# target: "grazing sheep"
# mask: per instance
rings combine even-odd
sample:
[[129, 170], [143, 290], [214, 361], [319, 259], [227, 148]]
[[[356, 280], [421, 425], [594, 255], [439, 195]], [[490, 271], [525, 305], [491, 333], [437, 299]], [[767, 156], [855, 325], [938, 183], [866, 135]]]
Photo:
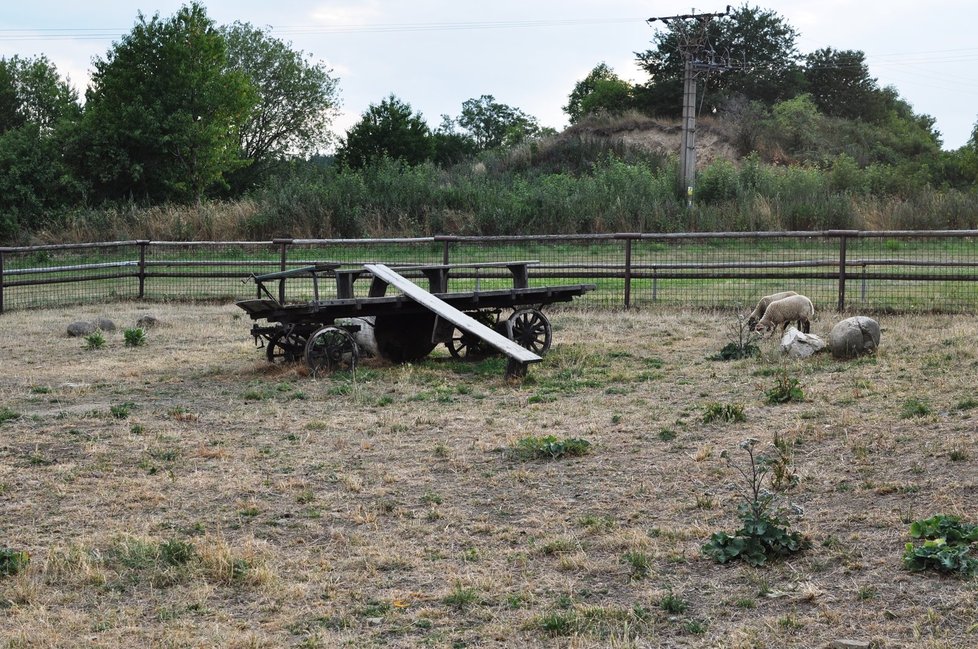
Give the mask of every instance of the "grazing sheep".
[[797, 295], [795, 291], [785, 291], [761, 297], [754, 310], [750, 315], [747, 322], [748, 328], [753, 329], [763, 316], [767, 308], [771, 302]]
[[804, 333], [810, 333], [810, 321], [814, 314], [814, 308], [810, 299], [802, 295], [795, 295], [775, 301], [768, 305], [764, 315], [755, 327], [755, 331], [761, 332], [768, 331], [773, 332], [779, 324], [786, 329], [789, 322], [797, 320], [799, 324], [799, 329]]

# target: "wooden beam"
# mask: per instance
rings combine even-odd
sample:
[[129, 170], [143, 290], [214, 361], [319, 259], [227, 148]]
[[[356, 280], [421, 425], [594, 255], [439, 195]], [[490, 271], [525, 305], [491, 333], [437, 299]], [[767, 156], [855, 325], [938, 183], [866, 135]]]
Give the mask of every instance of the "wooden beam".
[[477, 336], [493, 347], [520, 363], [540, 362], [542, 358], [455, 308], [382, 264], [365, 264], [364, 268], [376, 277], [399, 289], [407, 296], [419, 304], [468, 333]]

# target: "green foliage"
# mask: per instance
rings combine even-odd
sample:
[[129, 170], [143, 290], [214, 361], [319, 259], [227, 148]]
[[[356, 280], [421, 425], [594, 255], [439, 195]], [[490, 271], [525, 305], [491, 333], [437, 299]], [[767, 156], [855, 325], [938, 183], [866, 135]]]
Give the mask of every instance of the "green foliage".
[[922, 417], [926, 416], [931, 413], [931, 409], [927, 402], [912, 398], [907, 400], [902, 404], [901, 411], [901, 418], [908, 419]]
[[4, 547], [0, 547], [0, 576], [12, 576], [17, 574], [26, 568], [30, 561], [30, 554], [26, 551], [19, 551]]
[[738, 313], [728, 328], [727, 335], [729, 341], [717, 354], [710, 356], [710, 360], [726, 361], [754, 357], [760, 355], [760, 349], [757, 343], [763, 337], [750, 326], [749, 315]]
[[200, 3], [192, 3], [181, 8], [173, 17], [163, 20], [158, 14], [148, 21], [142, 14], [132, 31], [113, 44], [105, 59], [96, 59], [86, 101], [82, 143], [87, 167], [100, 197], [113, 198], [136, 196], [154, 200], [199, 201], [206, 191], [223, 183], [225, 175], [243, 164], [239, 156], [238, 129], [256, 102], [256, 93], [244, 72], [230, 68], [225, 41]]
[[234, 174], [237, 184], [245, 188], [262, 178], [273, 161], [301, 153], [315, 153], [330, 142], [329, 126], [339, 106], [338, 81], [324, 65], [307, 61], [302, 53], [291, 49], [290, 45], [270, 35], [268, 28], [258, 29], [247, 23], [236, 22], [220, 29], [226, 43], [229, 68], [243, 74], [250, 82], [257, 99], [237, 129], [241, 157], [250, 164]]
[[6, 406], [0, 408], [0, 424], [10, 421], [15, 420], [21, 417], [20, 413], [15, 412], [10, 408]]
[[518, 458], [523, 460], [538, 459], [557, 459], [564, 456], [581, 456], [590, 452], [590, 442], [580, 438], [572, 438], [558, 439], [554, 434], [542, 437], [528, 436], [520, 439], [513, 445], [513, 454]]
[[738, 505], [738, 513], [742, 527], [731, 535], [724, 532], [714, 533], [708, 542], [702, 546], [703, 553], [720, 563], [741, 559], [754, 566], [764, 565], [771, 558], [781, 558], [811, 548], [811, 541], [798, 532], [788, 532], [787, 521], [776, 510], [775, 495], [764, 488], [769, 466], [761, 458], [755, 457], [754, 450], [757, 440], [749, 439], [739, 445], [748, 453], [750, 464], [748, 470], [736, 467], [746, 481], [746, 488], [741, 491], [742, 502]]
[[472, 98], [463, 102], [461, 113], [456, 123], [474, 140], [478, 148], [483, 150], [515, 145], [537, 135], [541, 131], [536, 119], [516, 108], [496, 102], [492, 95], [483, 95], [477, 99]]
[[689, 605], [687, 601], [669, 591], [666, 595], [663, 596], [659, 603], [660, 608], [668, 613], [677, 615], [683, 613], [687, 610]]
[[629, 567], [629, 575], [631, 579], [636, 580], [644, 579], [650, 575], [652, 570], [652, 560], [650, 556], [643, 552], [633, 550], [625, 553], [622, 560]]
[[141, 328], [128, 328], [124, 330], [124, 344], [128, 347], [139, 347], [146, 344], [146, 338], [145, 331]]
[[613, 114], [620, 114], [631, 108], [634, 102], [632, 85], [619, 78], [607, 64], [603, 62], [596, 65], [585, 78], [577, 83], [569, 96], [567, 105], [562, 108], [569, 115], [572, 125], [588, 115], [600, 113]]
[[85, 337], [86, 349], [91, 350], [95, 350], [102, 349], [106, 343], [106, 339], [101, 331], [98, 330]]
[[714, 421], [733, 422], [741, 422], [746, 421], [746, 416], [744, 412], [744, 408], [742, 404], [722, 404], [714, 402], [706, 405], [702, 419], [704, 423], [709, 423]]
[[910, 571], [917, 572], [930, 569], [963, 577], [970, 577], [978, 575], [978, 559], [975, 555], [975, 543], [978, 543], [978, 525], [962, 523], [959, 517], [939, 514], [927, 519], [915, 521], [910, 527], [911, 538], [924, 540], [923, 544], [917, 545], [910, 543], [906, 544], [903, 559], [904, 566]]
[[135, 405], [133, 402], [126, 402], [124, 403], [110, 406], [110, 413], [114, 419], [124, 419], [128, 417]]
[[781, 404], [793, 401], [804, 401], [804, 393], [797, 378], [789, 376], [786, 371], [780, 370], [776, 376], [776, 381], [774, 386], [765, 393], [767, 402], [771, 404]]
[[353, 169], [361, 168], [384, 158], [402, 160], [409, 164], [418, 164], [432, 158], [434, 151], [430, 130], [420, 113], [415, 114], [410, 105], [392, 94], [376, 105], [371, 104], [360, 120], [348, 132], [337, 154], [337, 161]]

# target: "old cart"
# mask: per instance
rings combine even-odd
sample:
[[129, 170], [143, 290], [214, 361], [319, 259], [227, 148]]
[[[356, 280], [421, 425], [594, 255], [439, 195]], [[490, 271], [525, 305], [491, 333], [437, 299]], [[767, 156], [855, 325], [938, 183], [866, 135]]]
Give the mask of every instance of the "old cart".
[[[326, 263], [252, 277], [257, 287], [257, 298], [236, 302], [254, 320], [264, 320], [267, 324], [254, 323], [251, 332], [257, 344], [264, 345], [269, 362], [295, 362], [303, 359], [313, 373], [356, 366], [360, 352], [354, 335], [371, 319], [378, 354], [393, 362], [413, 362], [426, 356], [440, 343], [445, 344], [452, 356], [459, 359], [480, 357], [498, 350], [510, 357], [507, 374], [525, 374], [527, 364], [540, 360], [552, 343], [552, 326], [541, 309], [550, 303], [567, 302], [595, 288], [590, 284], [537, 287], [528, 287], [528, 269], [533, 260], [469, 264], [410, 265], [391, 268], [380, 264], [368, 264], [356, 269], [341, 269], [339, 264]], [[285, 280], [303, 277], [312, 280], [312, 301], [288, 304], [285, 300]], [[512, 276], [512, 287], [480, 290], [480, 280], [485, 272]], [[320, 299], [320, 279], [335, 278], [335, 298]], [[449, 278], [468, 279], [468, 290], [449, 292]], [[366, 296], [357, 296], [354, 289], [356, 280], [371, 279]], [[427, 292], [405, 276], [424, 277], [427, 281]], [[387, 290], [392, 286], [401, 292], [392, 295]], [[278, 286], [277, 296], [270, 290], [276, 282]]]

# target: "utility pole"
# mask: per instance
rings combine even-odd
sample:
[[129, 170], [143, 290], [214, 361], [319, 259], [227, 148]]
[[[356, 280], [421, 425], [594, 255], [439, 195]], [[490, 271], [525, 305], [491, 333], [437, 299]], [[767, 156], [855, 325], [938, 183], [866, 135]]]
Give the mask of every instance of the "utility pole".
[[660, 21], [673, 29], [677, 36], [678, 48], [684, 62], [684, 78], [683, 109], [680, 154], [679, 185], [680, 191], [686, 195], [688, 208], [692, 206], [696, 164], [696, 114], [697, 80], [700, 75], [714, 71], [723, 71], [730, 68], [729, 56], [726, 60], [720, 60], [712, 50], [707, 50], [707, 28], [712, 19], [728, 16], [731, 9], [729, 4], [724, 13], [702, 13], [650, 18], [647, 22], [652, 23]]

